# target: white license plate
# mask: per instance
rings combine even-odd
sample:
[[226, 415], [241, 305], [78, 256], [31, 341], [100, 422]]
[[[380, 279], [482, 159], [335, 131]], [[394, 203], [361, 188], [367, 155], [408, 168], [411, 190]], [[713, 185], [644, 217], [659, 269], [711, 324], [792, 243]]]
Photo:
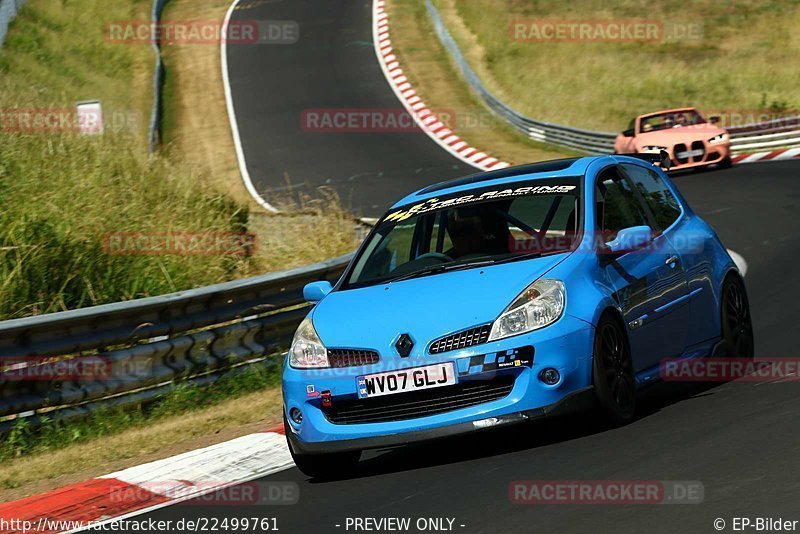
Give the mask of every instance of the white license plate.
[[677, 153], [676, 156], [677, 158], [684, 159], [690, 157], [696, 157], [701, 156], [705, 153], [703, 149], [696, 149], [694, 150], [686, 151]]
[[457, 380], [453, 362], [446, 362], [438, 364], [361, 376], [357, 377], [357, 389], [359, 398], [365, 398], [433, 388], [456, 384]]

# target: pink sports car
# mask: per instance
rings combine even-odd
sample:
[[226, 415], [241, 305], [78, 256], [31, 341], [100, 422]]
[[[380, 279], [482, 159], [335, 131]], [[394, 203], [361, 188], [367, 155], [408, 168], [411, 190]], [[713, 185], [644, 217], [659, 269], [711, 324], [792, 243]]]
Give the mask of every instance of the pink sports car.
[[639, 116], [631, 121], [629, 128], [618, 135], [615, 141], [615, 154], [667, 151], [672, 161], [672, 170], [677, 170], [710, 165], [729, 166], [731, 161], [730, 148], [730, 136], [726, 130], [715, 125], [719, 121], [719, 117], [712, 117], [707, 121], [694, 107], [661, 111]]

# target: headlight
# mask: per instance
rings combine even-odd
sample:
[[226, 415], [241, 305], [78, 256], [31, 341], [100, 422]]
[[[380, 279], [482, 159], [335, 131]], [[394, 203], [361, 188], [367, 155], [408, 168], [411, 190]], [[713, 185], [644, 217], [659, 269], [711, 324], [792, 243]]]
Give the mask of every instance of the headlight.
[[643, 147], [643, 151], [648, 152], [659, 152], [662, 150], [667, 150], [667, 148], [663, 146], [649, 145]]
[[722, 142], [727, 141], [728, 135], [726, 134], [720, 134], [708, 139], [709, 144], [710, 143], [718, 143]]
[[289, 351], [289, 363], [291, 367], [298, 368], [324, 368], [329, 367], [327, 351], [318, 336], [314, 328], [313, 323], [310, 317], [306, 317], [299, 326], [294, 336], [291, 347]]
[[556, 321], [562, 315], [565, 304], [565, 287], [561, 281], [544, 279], [534, 283], [519, 295], [515, 300], [498, 318], [493, 324], [488, 341], [492, 341], [532, 331], [546, 326]]

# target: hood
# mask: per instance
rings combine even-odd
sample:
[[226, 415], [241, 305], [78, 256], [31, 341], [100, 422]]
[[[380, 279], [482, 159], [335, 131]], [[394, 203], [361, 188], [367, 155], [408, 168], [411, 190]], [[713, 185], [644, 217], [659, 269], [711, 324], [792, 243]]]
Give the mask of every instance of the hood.
[[375, 349], [384, 357], [395, 356], [394, 343], [401, 334], [408, 333], [414, 341], [411, 357], [423, 354], [431, 341], [445, 335], [495, 320], [520, 292], [569, 256], [565, 253], [552, 256], [445, 273], [363, 288], [332, 292], [316, 305], [312, 313], [315, 328], [324, 345], [333, 348]]
[[671, 145], [683, 142], [698, 140], [707, 140], [717, 135], [727, 133], [727, 131], [719, 127], [709, 123], [668, 129], [644, 133], [639, 133], [636, 137], [637, 143], [643, 145]]

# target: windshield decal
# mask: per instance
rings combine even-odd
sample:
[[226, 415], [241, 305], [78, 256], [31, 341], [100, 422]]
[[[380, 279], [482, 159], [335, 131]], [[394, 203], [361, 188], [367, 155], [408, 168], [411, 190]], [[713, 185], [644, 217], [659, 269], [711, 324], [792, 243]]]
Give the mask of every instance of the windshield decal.
[[384, 220], [397, 222], [405, 220], [413, 216], [439, 210], [445, 208], [506, 197], [514, 197], [541, 194], [568, 193], [577, 188], [577, 185], [542, 185], [540, 186], [527, 186], [514, 189], [502, 189], [486, 191], [480, 194], [469, 194], [442, 200], [438, 198], [432, 198], [406, 208], [402, 208], [386, 216]]

